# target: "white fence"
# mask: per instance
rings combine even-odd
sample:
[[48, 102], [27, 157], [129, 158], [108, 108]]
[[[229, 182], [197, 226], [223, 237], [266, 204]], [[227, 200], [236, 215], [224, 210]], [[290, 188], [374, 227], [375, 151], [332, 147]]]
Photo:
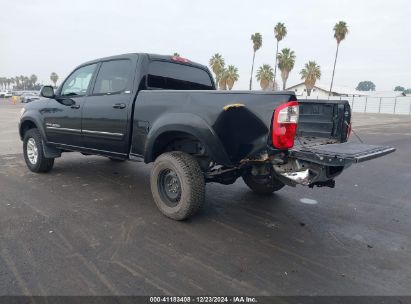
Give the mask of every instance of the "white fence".
[[[333, 100], [347, 100], [349, 103], [353, 112], [374, 113], [394, 114], [411, 115], [411, 96], [401, 97], [341, 97], [331, 96], [329, 99]], [[326, 98], [313, 96], [307, 97], [304, 96], [299, 98], [316, 99], [328, 99], [326, 96]]]

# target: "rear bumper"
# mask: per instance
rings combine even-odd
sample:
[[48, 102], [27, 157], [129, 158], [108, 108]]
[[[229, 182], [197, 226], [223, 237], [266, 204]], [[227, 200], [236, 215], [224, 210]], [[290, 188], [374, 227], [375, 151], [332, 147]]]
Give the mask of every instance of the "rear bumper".
[[276, 177], [284, 183], [290, 186], [302, 185], [310, 187], [319, 186], [323, 186], [334, 187], [334, 179], [347, 167], [343, 166], [326, 166], [324, 165], [297, 159], [289, 159], [288, 163], [284, 165], [273, 165], [273, 167]]

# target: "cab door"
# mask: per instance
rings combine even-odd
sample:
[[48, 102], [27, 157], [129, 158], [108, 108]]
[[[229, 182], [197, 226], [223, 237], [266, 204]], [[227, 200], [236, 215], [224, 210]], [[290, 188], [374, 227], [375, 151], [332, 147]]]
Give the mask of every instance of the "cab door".
[[135, 61], [130, 59], [114, 59], [116, 60], [103, 61], [97, 74], [93, 90], [85, 99], [82, 116], [82, 121], [83, 147], [100, 151], [121, 154], [127, 154], [130, 124], [129, 119], [131, 115], [132, 105], [132, 85], [134, 72]]
[[97, 64], [91, 64], [76, 69], [64, 82], [55, 99], [50, 99], [47, 104], [46, 108], [43, 110], [46, 134], [48, 142], [73, 146], [81, 146], [81, 124], [82, 112], [86, 96], [92, 79], [96, 71]]

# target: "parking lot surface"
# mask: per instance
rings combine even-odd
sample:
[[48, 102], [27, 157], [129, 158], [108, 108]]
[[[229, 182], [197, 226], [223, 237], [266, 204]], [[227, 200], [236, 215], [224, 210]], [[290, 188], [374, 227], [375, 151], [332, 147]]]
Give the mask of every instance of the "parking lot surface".
[[207, 184], [206, 204], [197, 215], [184, 222], [177, 222], [164, 217], [157, 209], [152, 199], [149, 184], [150, 165], [132, 162], [116, 163], [102, 157], [68, 153], [57, 159], [53, 170], [47, 174], [33, 174], [26, 168], [21, 152], [21, 143], [17, 133], [17, 120], [21, 106], [0, 99], [0, 295], [157, 295], [161, 294], [288, 295], [411, 295], [411, 161], [411, 117], [405, 116], [354, 114], [354, 129], [366, 143], [388, 145], [398, 148], [396, 153], [351, 167], [336, 179], [336, 189], [324, 188], [286, 187], [270, 197], [260, 197], [254, 194], [239, 180], [233, 185]]

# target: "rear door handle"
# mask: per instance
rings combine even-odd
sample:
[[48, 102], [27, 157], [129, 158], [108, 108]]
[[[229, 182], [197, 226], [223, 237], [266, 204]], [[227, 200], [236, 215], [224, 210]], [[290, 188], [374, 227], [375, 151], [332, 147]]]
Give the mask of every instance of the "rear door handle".
[[71, 108], [74, 109], [79, 109], [80, 107], [80, 105], [72, 105]]
[[126, 104], [122, 103], [118, 103], [120, 104], [114, 104], [112, 107], [116, 109], [122, 109], [126, 108]]

